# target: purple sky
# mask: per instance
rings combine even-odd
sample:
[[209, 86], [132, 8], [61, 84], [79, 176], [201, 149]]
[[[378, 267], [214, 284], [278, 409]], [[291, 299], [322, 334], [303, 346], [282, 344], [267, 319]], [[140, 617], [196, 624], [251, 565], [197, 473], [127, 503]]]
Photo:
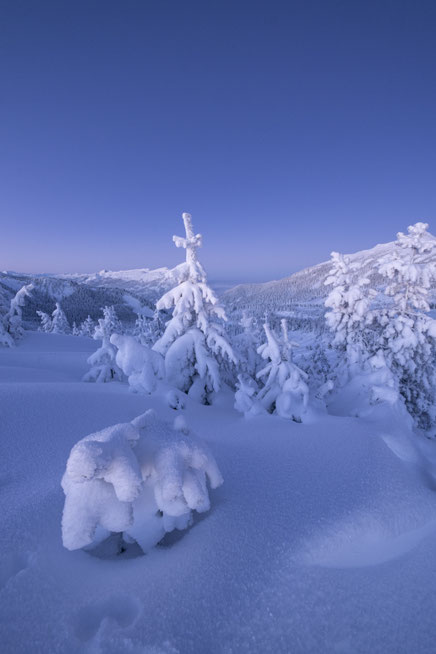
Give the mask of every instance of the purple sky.
[[436, 233], [436, 3], [419, 1], [248, 1], [76, 1], [17, 0], [0, 4], [0, 171], [1, 269], [60, 272], [176, 265], [184, 256], [171, 242], [172, 234], [183, 234], [182, 211], [189, 211], [205, 242], [201, 259], [211, 278], [236, 281], [273, 279], [328, 258], [331, 249], [349, 252], [394, 239], [397, 231], [418, 220], [426, 220]]

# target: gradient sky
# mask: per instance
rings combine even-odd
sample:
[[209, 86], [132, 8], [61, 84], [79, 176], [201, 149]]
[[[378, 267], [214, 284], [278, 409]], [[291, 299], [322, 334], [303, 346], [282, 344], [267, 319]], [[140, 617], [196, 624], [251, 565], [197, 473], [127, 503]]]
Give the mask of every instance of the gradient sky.
[[171, 242], [172, 234], [183, 234], [181, 211], [192, 212], [195, 229], [205, 236], [201, 259], [211, 278], [237, 281], [274, 279], [328, 258], [331, 249], [350, 252], [394, 239], [397, 231], [418, 220], [426, 220], [436, 234], [436, 1], [367, 0], [275, 1], [107, 0], [5, 0], [0, 3], [0, 269], [37, 272], [88, 271], [176, 265], [184, 256]]

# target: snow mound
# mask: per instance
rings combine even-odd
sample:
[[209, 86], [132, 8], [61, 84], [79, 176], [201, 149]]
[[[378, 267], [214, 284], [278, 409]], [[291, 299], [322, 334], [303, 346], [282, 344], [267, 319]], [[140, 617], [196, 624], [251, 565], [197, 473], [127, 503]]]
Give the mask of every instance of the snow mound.
[[210, 508], [207, 479], [212, 489], [218, 487], [223, 480], [214, 458], [204, 443], [186, 434], [187, 430], [173, 429], [166, 423], [158, 419], [151, 409], [128, 423], [117, 424], [89, 435], [77, 443], [71, 451], [61, 485], [66, 496], [62, 522], [63, 545], [70, 550], [96, 545], [107, 538], [111, 532], [122, 533], [126, 542], [136, 541], [145, 552], [158, 543], [168, 531], [185, 528], [191, 524], [193, 511], [204, 512]]

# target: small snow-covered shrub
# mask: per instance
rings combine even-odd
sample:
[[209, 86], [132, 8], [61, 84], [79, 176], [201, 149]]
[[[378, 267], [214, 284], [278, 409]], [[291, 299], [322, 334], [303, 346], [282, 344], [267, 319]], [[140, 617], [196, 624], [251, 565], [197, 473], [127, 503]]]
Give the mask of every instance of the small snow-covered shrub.
[[265, 410], [258, 399], [257, 400], [258, 387], [255, 381], [249, 375], [243, 374], [239, 374], [236, 386], [235, 399], [234, 408], [245, 415], [246, 417], [258, 415], [265, 412]]
[[110, 343], [116, 347], [117, 351], [115, 360], [117, 365], [127, 377], [129, 385], [134, 392], [139, 392], [152, 393], [156, 388], [158, 380], [162, 379], [164, 375], [164, 362], [162, 356], [145, 345], [138, 342], [133, 336], [125, 335], [113, 334], [110, 339]]
[[71, 451], [61, 485], [66, 496], [62, 522], [63, 545], [68, 549], [73, 550], [98, 544], [113, 532], [122, 532], [126, 542], [136, 541], [145, 553], [156, 545], [166, 533], [176, 529], [184, 529], [191, 524], [193, 511], [204, 512], [210, 508], [207, 480], [212, 488], [218, 487], [223, 480], [214, 458], [205, 444], [187, 433], [186, 423], [180, 421], [173, 429], [151, 410], [129, 422], [112, 426], [90, 435], [78, 442]]

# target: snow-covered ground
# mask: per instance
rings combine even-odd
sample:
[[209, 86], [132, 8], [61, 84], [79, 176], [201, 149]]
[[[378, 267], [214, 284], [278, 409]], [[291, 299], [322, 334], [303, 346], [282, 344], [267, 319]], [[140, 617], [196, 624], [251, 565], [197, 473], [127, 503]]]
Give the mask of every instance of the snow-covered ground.
[[126, 383], [90, 384], [79, 381], [88, 368], [86, 359], [96, 346], [91, 339], [52, 334], [27, 333], [18, 348], [0, 350], [0, 496], [2, 521], [0, 557], [0, 651], [5, 654], [98, 652], [111, 653], [310, 652], [434, 652], [436, 639], [436, 497], [431, 474], [398, 424], [328, 415], [307, 425], [268, 415], [246, 420], [233, 409], [233, 395], [223, 393], [213, 407], [186, 402], [185, 418], [194, 432], [209, 443], [223, 475], [225, 484], [211, 492], [212, 508], [187, 532], [180, 532], [147, 555], [129, 559], [127, 554], [104, 559], [79, 551], [70, 552], [61, 545], [61, 520], [64, 498], [60, 483], [70, 450], [84, 436], [113, 424], [127, 421], [153, 407], [163, 419], [174, 419], [175, 413], [161, 398], [131, 394]]

